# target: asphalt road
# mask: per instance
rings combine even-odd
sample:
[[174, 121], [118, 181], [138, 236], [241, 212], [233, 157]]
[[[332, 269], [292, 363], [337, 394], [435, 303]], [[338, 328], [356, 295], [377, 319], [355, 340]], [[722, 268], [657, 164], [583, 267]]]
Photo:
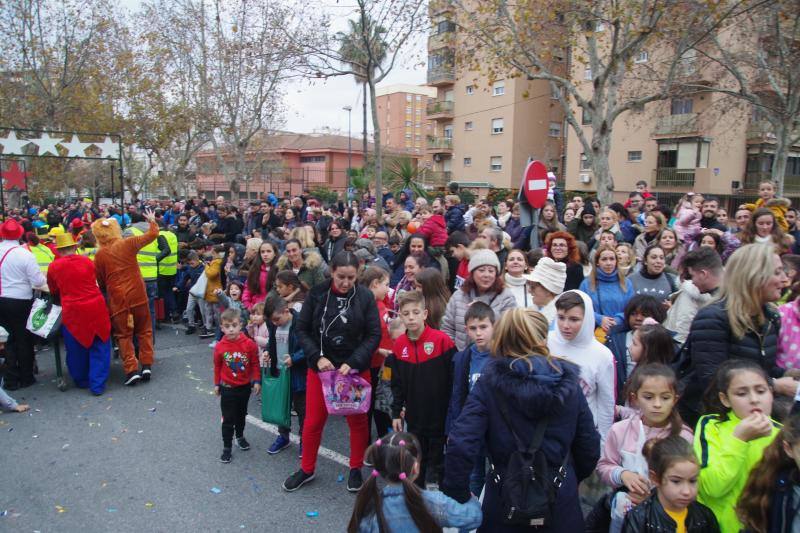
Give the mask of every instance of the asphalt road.
[[[347, 524], [355, 497], [345, 489], [348, 467], [336, 461], [348, 455], [347, 427], [343, 418], [330, 417], [322, 444], [332, 452], [318, 460], [316, 480], [293, 494], [280, 489], [284, 478], [300, 466], [295, 445], [273, 457], [265, 453], [276, 435], [250, 422], [244, 432], [253, 447], [246, 452], [234, 448], [231, 464], [220, 463], [221, 443], [219, 402], [212, 392], [212, 353], [207, 340], [185, 335], [181, 328], [166, 327], [157, 333], [152, 382], [128, 388], [122, 386], [123, 373], [119, 360], [113, 361], [107, 392], [99, 398], [72, 386], [63, 393], [56, 389], [53, 350], [38, 353], [40, 372], [37, 385], [12, 393], [18, 401], [31, 404], [30, 414], [0, 413], [0, 515], [0, 531], [28, 532], [251, 531], [290, 532], [303, 531], [343, 531]], [[249, 411], [260, 423], [260, 402], [252, 397]]]

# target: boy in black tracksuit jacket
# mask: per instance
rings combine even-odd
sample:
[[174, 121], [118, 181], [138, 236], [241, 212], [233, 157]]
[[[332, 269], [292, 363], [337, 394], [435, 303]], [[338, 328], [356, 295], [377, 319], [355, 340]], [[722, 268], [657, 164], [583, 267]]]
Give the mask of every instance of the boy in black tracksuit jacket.
[[452, 360], [456, 350], [453, 341], [444, 332], [425, 326], [423, 317], [427, 316], [420, 292], [405, 293], [397, 308], [408, 331], [395, 341], [392, 354], [387, 361], [392, 369], [391, 389], [393, 394], [392, 413], [393, 423], [399, 422], [401, 411], [405, 407], [405, 420], [408, 430], [420, 440], [422, 459], [419, 475], [415, 481], [424, 489], [427, 479], [426, 473], [430, 465], [432, 482], [440, 483], [443, 467], [443, 453], [445, 441], [445, 425], [452, 385]]

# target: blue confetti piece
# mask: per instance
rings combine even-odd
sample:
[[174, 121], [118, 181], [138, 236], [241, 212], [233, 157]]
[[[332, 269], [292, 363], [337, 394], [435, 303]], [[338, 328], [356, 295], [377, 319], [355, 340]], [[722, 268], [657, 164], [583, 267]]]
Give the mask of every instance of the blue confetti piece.
[[337, 478], [337, 483], [342, 483], [344, 481], [344, 477], [343, 474], [339, 474]]
[[215, 494], [219, 494], [223, 491], [222, 490], [216, 487], [212, 487], [209, 491]]
[[109, 508], [108, 507], [107, 512], [112, 513], [118, 512], [117, 511], [117, 509], [113, 508]]
[[310, 518], [315, 518], [319, 516], [319, 512], [317, 511], [308, 511], [307, 513], [306, 511], [306, 516]]

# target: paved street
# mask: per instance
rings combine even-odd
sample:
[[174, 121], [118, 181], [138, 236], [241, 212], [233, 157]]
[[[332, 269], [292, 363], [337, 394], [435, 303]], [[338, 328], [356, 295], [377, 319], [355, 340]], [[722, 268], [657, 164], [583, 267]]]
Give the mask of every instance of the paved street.
[[[3, 455], [0, 494], [0, 531], [31, 532], [80, 531], [84, 533], [108, 531], [342, 531], [346, 527], [354, 498], [337, 479], [347, 474], [347, 466], [335, 462], [348, 454], [347, 431], [344, 419], [331, 417], [322, 444], [332, 452], [320, 457], [315, 481], [294, 494], [285, 493], [280, 486], [285, 477], [299, 466], [295, 445], [274, 457], [265, 453], [275, 436], [260, 423], [260, 404], [254, 396], [249, 407], [252, 416], [245, 433], [253, 448], [245, 453], [235, 448], [232, 464], [219, 463], [221, 448], [219, 403], [212, 393], [211, 349], [207, 347], [208, 340], [185, 336], [181, 328], [166, 327], [157, 334], [153, 381], [127, 389], [121, 385], [123, 374], [119, 360], [114, 360], [107, 393], [99, 398], [72, 387], [62, 393], [56, 387], [52, 349], [38, 353], [40, 372], [36, 386], [13, 393], [18, 401], [31, 404], [30, 414], [0, 414], [0, 447]], [[308, 518], [306, 512], [318, 512], [318, 517]]]

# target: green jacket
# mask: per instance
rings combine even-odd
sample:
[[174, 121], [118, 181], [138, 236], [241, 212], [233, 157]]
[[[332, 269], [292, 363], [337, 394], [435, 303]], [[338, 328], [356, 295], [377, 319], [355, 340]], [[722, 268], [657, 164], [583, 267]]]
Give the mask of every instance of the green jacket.
[[752, 469], [762, 458], [764, 449], [773, 441], [780, 429], [781, 425], [773, 420], [773, 430], [770, 436], [745, 442], [733, 436], [733, 431], [741, 420], [731, 411], [726, 421], [720, 421], [718, 415], [706, 415], [700, 418], [695, 433], [694, 446], [701, 468], [698, 484], [698, 501], [711, 509], [718, 520], [722, 533], [737, 533], [743, 527], [736, 515], [735, 507]]

